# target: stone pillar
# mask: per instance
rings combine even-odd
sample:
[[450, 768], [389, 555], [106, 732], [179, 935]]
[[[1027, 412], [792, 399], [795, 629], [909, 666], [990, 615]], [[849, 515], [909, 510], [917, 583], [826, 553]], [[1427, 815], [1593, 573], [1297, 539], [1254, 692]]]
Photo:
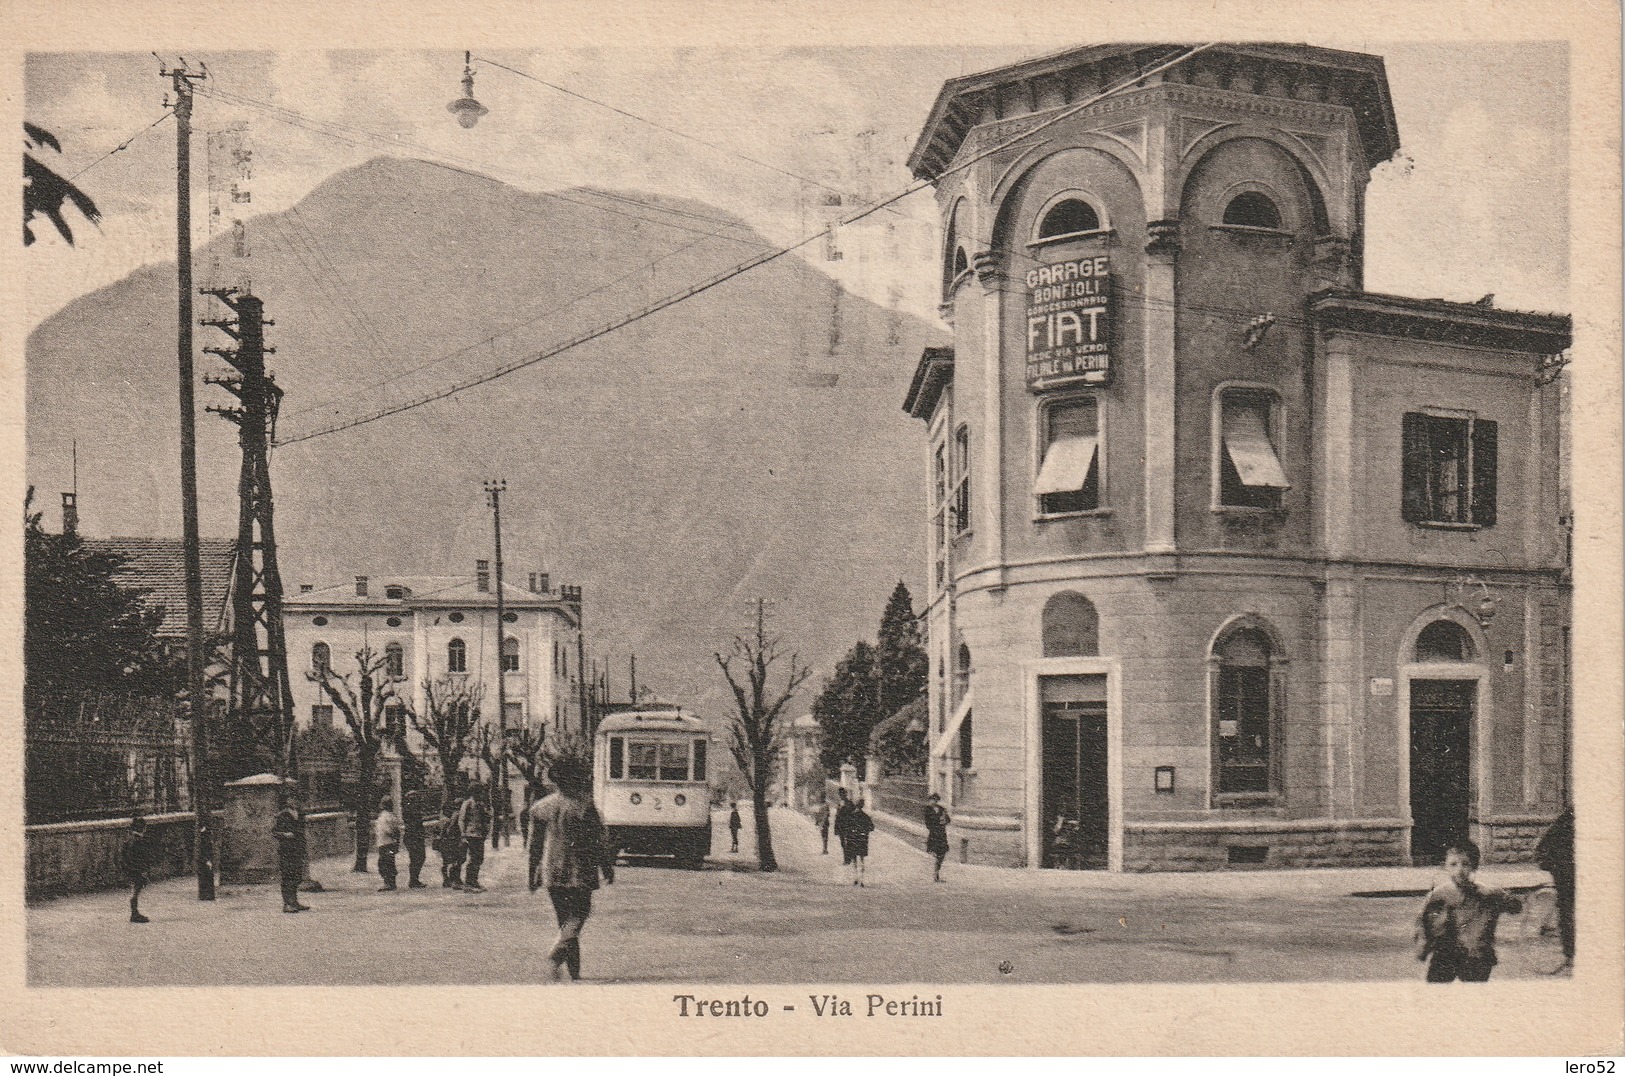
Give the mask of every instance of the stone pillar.
[[[973, 506], [971, 515], [985, 535], [979, 540], [986, 553], [986, 561], [997, 567], [1002, 586], [1005, 566], [1003, 432], [1004, 369], [1003, 354], [1004, 293], [1008, 278], [1008, 254], [983, 250], [973, 256], [972, 265], [983, 291], [984, 408], [980, 430], [979, 482], [973, 482], [971, 496], [981, 502]], [[950, 448], [954, 433], [951, 429], [948, 433]]]
[[1348, 818], [1354, 814], [1357, 804], [1354, 776], [1356, 761], [1355, 729], [1363, 727], [1364, 689], [1362, 678], [1359, 584], [1354, 572], [1344, 566], [1330, 569], [1323, 591], [1320, 628], [1321, 646], [1319, 669], [1320, 748], [1323, 753], [1323, 767], [1321, 807], [1327, 818]]
[[839, 786], [846, 790], [850, 795], [854, 795], [858, 790], [857, 768], [852, 762], [845, 762], [841, 764]]
[[276, 882], [280, 876], [276, 843], [271, 831], [279, 808], [279, 796], [284, 784], [284, 780], [268, 772], [224, 784], [223, 822], [220, 828], [217, 857], [222, 885]]
[[1180, 249], [1179, 222], [1171, 218], [1149, 222], [1145, 265], [1144, 354], [1145, 448], [1145, 550], [1149, 553], [1171, 553], [1175, 551], [1175, 521], [1176, 327], [1175, 311], [1177, 255]]

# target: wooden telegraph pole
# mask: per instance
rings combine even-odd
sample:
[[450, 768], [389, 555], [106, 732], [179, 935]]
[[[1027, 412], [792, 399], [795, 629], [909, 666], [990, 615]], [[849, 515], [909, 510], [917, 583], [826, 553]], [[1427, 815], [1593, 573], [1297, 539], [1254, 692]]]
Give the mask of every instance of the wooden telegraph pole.
[[506, 752], [507, 742], [507, 720], [505, 683], [506, 665], [506, 638], [507, 634], [503, 588], [503, 564], [500, 516], [500, 497], [506, 486], [504, 479], [491, 479], [484, 483], [494, 518], [494, 552], [498, 655], [497, 683], [499, 740], [498, 745], [498, 771], [494, 776], [497, 786], [496, 802], [501, 805], [492, 828], [492, 848], [498, 847], [499, 836], [506, 841], [507, 812], [510, 806]]
[[178, 331], [177, 344], [181, 447], [181, 487], [183, 518], [183, 550], [187, 614], [188, 675], [187, 698], [193, 739], [194, 865], [199, 900], [215, 899], [213, 867], [208, 834], [212, 829], [212, 790], [206, 724], [205, 649], [197, 494], [193, 360], [190, 201], [190, 148], [193, 83], [206, 77], [206, 71], [190, 72], [182, 58], [180, 68], [160, 68], [161, 76], [171, 79], [176, 99], [174, 110], [177, 126], [177, 225]]

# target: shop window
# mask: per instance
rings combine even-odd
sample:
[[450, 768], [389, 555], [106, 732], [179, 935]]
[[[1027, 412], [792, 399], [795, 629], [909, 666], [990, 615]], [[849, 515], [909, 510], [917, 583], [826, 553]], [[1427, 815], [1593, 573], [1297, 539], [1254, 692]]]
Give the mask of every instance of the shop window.
[[324, 642], [317, 642], [312, 646], [311, 655], [311, 670], [318, 675], [322, 675], [331, 671], [331, 653], [330, 646]]
[[449, 673], [467, 673], [467, 655], [465, 642], [459, 638], [454, 638], [447, 643], [447, 669]]
[[1278, 456], [1278, 421], [1276, 399], [1273, 393], [1257, 390], [1228, 390], [1219, 394], [1219, 432], [1215, 465], [1218, 475], [1217, 506], [1280, 509], [1282, 492], [1291, 487]]
[[520, 648], [519, 641], [512, 636], [504, 637], [502, 648], [502, 666], [504, 672], [518, 672], [520, 667]]
[[1042, 651], [1044, 657], [1099, 656], [1097, 612], [1092, 602], [1081, 595], [1069, 592], [1063, 592], [1052, 597], [1045, 605], [1042, 615]]
[[953, 458], [955, 487], [953, 508], [954, 522], [954, 532], [956, 536], [967, 532], [970, 528], [970, 438], [968, 427], [961, 425], [955, 433]]
[[1281, 226], [1281, 216], [1274, 202], [1267, 196], [1258, 192], [1247, 192], [1239, 195], [1228, 204], [1224, 212], [1223, 223], [1229, 225], [1279, 230]]
[[1093, 396], [1052, 402], [1043, 409], [1044, 448], [1034, 485], [1042, 515], [1095, 510], [1100, 506], [1099, 427], [1097, 401]]
[[1038, 230], [1038, 239], [1042, 240], [1100, 230], [1102, 226], [1099, 216], [1093, 207], [1083, 200], [1069, 198], [1057, 203], [1045, 213]]
[[1214, 649], [1213, 701], [1214, 791], [1221, 795], [1262, 796], [1275, 792], [1276, 715], [1280, 707], [1281, 685], [1277, 683], [1270, 640], [1265, 633], [1256, 629], [1233, 630]]
[[1464, 628], [1450, 620], [1439, 620], [1430, 624], [1418, 635], [1415, 646], [1415, 661], [1419, 663], [1458, 662], [1473, 660], [1476, 652], [1470, 637]]
[[1410, 522], [1489, 526], [1496, 522], [1498, 424], [1469, 415], [1440, 415], [1417, 412], [1404, 415], [1402, 434], [1402, 517]]
[[384, 653], [386, 676], [391, 680], [400, 680], [404, 678], [404, 654], [403, 647], [398, 643], [392, 642], [386, 645]]

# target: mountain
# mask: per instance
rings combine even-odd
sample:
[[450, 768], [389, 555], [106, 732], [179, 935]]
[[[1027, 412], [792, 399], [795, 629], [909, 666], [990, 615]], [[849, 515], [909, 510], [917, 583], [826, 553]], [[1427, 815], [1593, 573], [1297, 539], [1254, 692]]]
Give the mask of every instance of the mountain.
[[[284, 583], [328, 583], [358, 574], [470, 572], [492, 540], [481, 480], [504, 476], [504, 554], [511, 580], [537, 569], [584, 588], [591, 651], [611, 661], [612, 690], [625, 697], [627, 653], [636, 652], [640, 683], [720, 716], [728, 704], [711, 653], [749, 625], [753, 598], [769, 598], [770, 628], [818, 669], [796, 706], [803, 708], [852, 640], [873, 635], [889, 591], [900, 577], [918, 594], [923, 565], [923, 432], [899, 407], [920, 348], [942, 342], [940, 328], [857, 297], [794, 257], [783, 257], [633, 325], [453, 397], [366, 425], [278, 447], [272, 463]], [[198, 283], [209, 283], [214, 265], [245, 265], [271, 319], [272, 370], [286, 394], [277, 432], [283, 439], [430, 392], [565, 339], [741, 261], [771, 244], [726, 212], [693, 202], [595, 189], [538, 194], [433, 164], [385, 157], [332, 176], [291, 210], [249, 221], [246, 260], [234, 260], [230, 236], [214, 240], [195, 257]], [[46, 500], [66, 483], [72, 441], [77, 441], [82, 529], [98, 535], [177, 535], [179, 528], [173, 265], [152, 265], [74, 302], [35, 329], [27, 344], [28, 474]], [[199, 413], [199, 480], [203, 534], [233, 535], [238, 451], [228, 422]], [[222, 388], [199, 386], [198, 406], [231, 402]], [[199, 328], [198, 346], [229, 343], [213, 329]], [[200, 375], [220, 365], [200, 353]]]

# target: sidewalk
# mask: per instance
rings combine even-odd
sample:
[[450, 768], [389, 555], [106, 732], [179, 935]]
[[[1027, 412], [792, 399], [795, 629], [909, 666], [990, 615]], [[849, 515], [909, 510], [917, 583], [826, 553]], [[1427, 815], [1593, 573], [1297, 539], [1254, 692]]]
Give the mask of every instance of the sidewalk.
[[[1113, 891], [1148, 895], [1172, 893], [1232, 898], [1265, 897], [1280, 894], [1343, 896], [1423, 896], [1439, 881], [1440, 867], [1386, 867], [1138, 873], [1134, 872], [1039, 870], [956, 863], [951, 859], [943, 866], [943, 875], [949, 882], [985, 889], [1052, 889]], [[912, 828], [907, 821], [884, 815], [884, 824], [871, 835], [870, 874], [880, 877], [901, 873], [903, 862], [929, 877], [931, 858], [924, 851], [924, 836], [911, 840], [896, 834], [891, 827]], [[1550, 876], [1530, 864], [1486, 865], [1477, 874], [1482, 885], [1513, 890], [1550, 885]], [[811, 819], [787, 808], [775, 808], [774, 831], [777, 845], [781, 830], [787, 839], [792, 831], [804, 830], [816, 854], [818, 835]], [[840, 865], [838, 843], [831, 837], [831, 856], [837, 869]]]

